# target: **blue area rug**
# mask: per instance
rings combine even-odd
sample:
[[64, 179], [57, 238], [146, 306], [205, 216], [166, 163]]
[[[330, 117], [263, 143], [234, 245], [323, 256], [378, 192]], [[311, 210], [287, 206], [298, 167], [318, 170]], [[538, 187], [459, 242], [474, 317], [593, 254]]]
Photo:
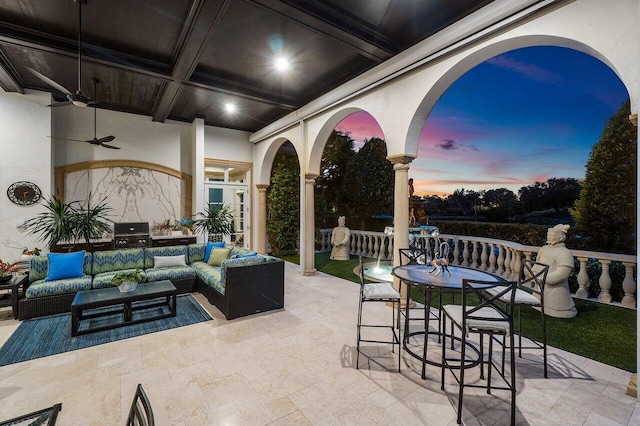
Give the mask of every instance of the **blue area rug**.
[[[211, 316], [196, 302], [191, 295], [182, 295], [177, 297], [177, 316], [88, 334], [75, 337], [71, 337], [71, 324], [70, 313], [51, 316], [23, 321], [12, 335], [0, 349], [0, 366], [16, 363], [115, 341], [211, 320]], [[101, 325], [118, 321], [122, 314], [115, 313], [104, 317], [82, 320], [81, 330], [88, 326]], [[159, 307], [136, 312], [134, 315], [143, 315], [158, 314], [158, 309], [169, 313], [169, 307]], [[97, 309], [88, 312], [96, 312], [101, 311]], [[103, 308], [104, 312], [110, 308]]]

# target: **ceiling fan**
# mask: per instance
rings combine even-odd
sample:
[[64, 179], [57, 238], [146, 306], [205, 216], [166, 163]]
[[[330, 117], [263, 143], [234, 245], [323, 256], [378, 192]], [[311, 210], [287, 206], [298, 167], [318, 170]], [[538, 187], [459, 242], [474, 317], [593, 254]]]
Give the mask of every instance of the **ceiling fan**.
[[50, 107], [56, 107], [70, 105], [81, 107], [83, 107], [95, 105], [96, 101], [91, 99], [82, 92], [82, 8], [82, 4], [88, 2], [88, 0], [74, 0], [78, 5], [78, 86], [78, 90], [74, 93], [73, 93], [60, 84], [32, 68], [26, 67], [29, 71], [42, 81], [66, 95], [68, 101], [51, 104]]
[[[94, 111], [94, 138], [90, 140], [81, 140], [52, 137], [55, 139], [70, 141], [79, 142], [86, 142], [95, 145], [101, 146], [105, 148], [114, 149], [120, 149], [120, 147], [105, 144], [114, 140], [116, 136], [112, 136], [112, 135], [100, 138], [97, 138], [97, 109], [94, 103], [93, 107]], [[99, 80], [95, 78], [91, 78], [94, 84], [94, 96], [96, 96], [97, 90], [97, 85], [99, 82]]]

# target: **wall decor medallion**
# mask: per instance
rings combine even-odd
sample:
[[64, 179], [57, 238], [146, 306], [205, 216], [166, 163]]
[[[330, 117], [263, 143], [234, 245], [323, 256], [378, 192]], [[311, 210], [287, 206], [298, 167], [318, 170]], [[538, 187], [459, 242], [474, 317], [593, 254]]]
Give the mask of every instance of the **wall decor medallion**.
[[12, 202], [18, 205], [23, 205], [23, 206], [35, 204], [39, 201], [42, 195], [40, 188], [35, 183], [24, 181], [19, 181], [10, 185], [7, 190], [7, 196]]

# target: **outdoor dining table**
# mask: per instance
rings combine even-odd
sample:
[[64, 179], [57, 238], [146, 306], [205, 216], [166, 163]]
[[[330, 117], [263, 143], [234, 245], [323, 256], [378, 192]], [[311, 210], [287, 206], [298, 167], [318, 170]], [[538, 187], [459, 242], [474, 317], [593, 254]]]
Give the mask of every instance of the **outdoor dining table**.
[[[429, 331], [429, 317], [433, 290], [450, 293], [461, 290], [463, 279], [471, 279], [481, 281], [496, 282], [485, 286], [490, 287], [497, 285], [503, 279], [490, 273], [459, 266], [448, 266], [450, 274], [444, 269], [438, 275], [431, 265], [419, 264], [410, 264], [393, 268], [391, 274], [401, 280], [407, 287], [405, 306], [405, 321], [403, 339], [404, 350], [422, 363], [422, 378], [426, 379], [426, 364], [441, 366], [441, 359], [435, 360], [428, 359], [428, 335], [438, 335], [438, 342], [444, 330]], [[410, 294], [413, 287], [421, 289], [425, 297], [424, 328], [411, 332], [409, 310], [411, 306]], [[417, 353], [407, 344], [411, 338], [420, 335], [424, 335], [423, 350], [421, 355]], [[480, 350], [467, 341], [468, 348], [474, 352], [477, 358], [461, 363], [461, 367], [468, 368], [477, 365], [480, 361]], [[460, 341], [459, 337], [451, 336], [451, 338]]]

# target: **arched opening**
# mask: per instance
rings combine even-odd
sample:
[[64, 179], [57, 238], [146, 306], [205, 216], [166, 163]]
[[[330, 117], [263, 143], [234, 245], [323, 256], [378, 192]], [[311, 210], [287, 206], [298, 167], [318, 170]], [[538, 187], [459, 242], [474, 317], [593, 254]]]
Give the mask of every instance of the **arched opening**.
[[291, 142], [283, 141], [277, 151], [272, 163], [269, 185], [266, 194], [266, 218], [267, 252], [272, 252], [281, 256], [296, 254], [302, 245], [300, 239], [300, 164], [297, 151]]
[[348, 115], [337, 123], [326, 140], [320, 164], [320, 171], [315, 183], [315, 220], [317, 229], [336, 226], [339, 215], [347, 217], [347, 225], [352, 228], [372, 230], [377, 229], [381, 230], [392, 221], [393, 195], [393, 166], [387, 159], [387, 152], [383, 133], [375, 118], [365, 111], [358, 111]]

